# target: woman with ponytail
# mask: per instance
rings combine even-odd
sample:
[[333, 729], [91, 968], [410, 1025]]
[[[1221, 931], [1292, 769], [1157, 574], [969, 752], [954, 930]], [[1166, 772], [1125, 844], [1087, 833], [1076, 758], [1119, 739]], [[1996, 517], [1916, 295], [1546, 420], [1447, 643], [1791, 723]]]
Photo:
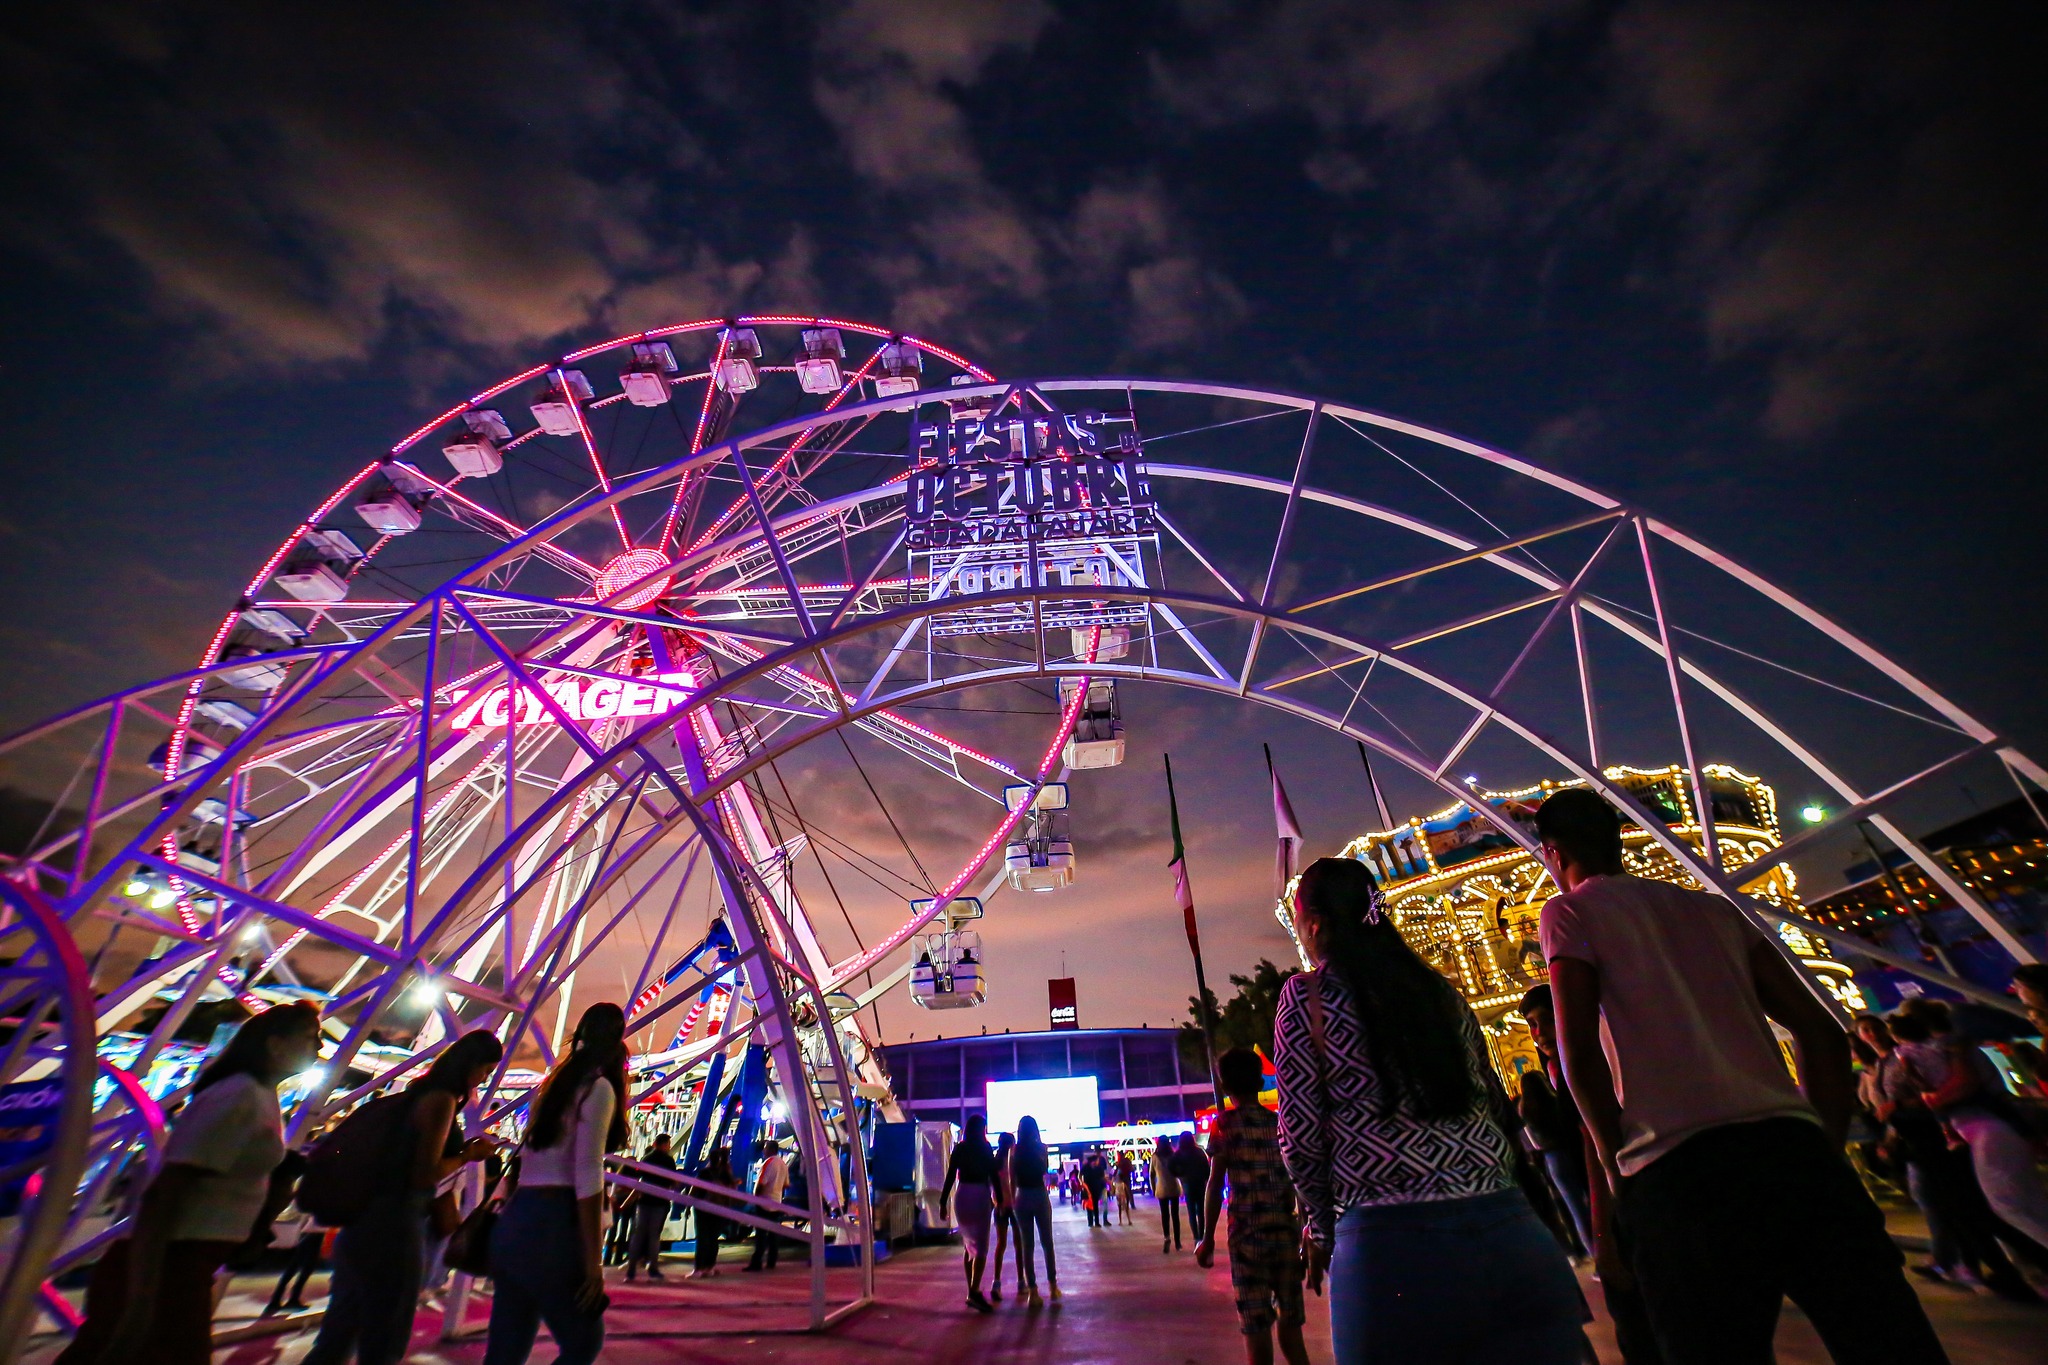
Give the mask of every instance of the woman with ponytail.
[[520, 1365], [529, 1357], [542, 1321], [558, 1345], [558, 1365], [590, 1365], [604, 1341], [603, 1313], [608, 1304], [602, 1273], [601, 1220], [605, 1153], [623, 1148], [628, 1141], [625, 1018], [619, 1005], [601, 1002], [587, 1009], [579, 1021], [569, 1053], [549, 1073], [533, 1097], [516, 1189], [491, 1233], [490, 1254], [494, 1293], [484, 1365]]
[[1291, 978], [1282, 990], [1276, 1021], [1280, 1148], [1307, 1217], [1303, 1251], [1314, 1290], [1329, 1268], [1333, 1344], [1339, 1365], [1388, 1362], [1513, 1360], [1519, 1365], [1575, 1365], [1584, 1358], [1584, 1304], [1564, 1252], [1516, 1185], [1513, 1150], [1479, 1026], [1453, 985], [1417, 957], [1391, 920], [1370, 870], [1356, 859], [1326, 858], [1313, 863], [1299, 880], [1294, 909], [1296, 931], [1316, 969]]

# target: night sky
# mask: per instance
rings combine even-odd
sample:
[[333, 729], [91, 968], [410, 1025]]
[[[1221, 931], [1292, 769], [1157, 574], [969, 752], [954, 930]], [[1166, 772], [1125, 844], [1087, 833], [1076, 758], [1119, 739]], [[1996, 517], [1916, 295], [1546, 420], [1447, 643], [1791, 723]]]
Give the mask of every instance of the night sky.
[[[0, 440], [9, 476], [0, 503], [0, 731], [131, 681], [189, 666], [254, 565], [337, 482], [462, 394], [583, 340], [735, 311], [828, 312], [916, 331], [1008, 375], [1141, 373], [1268, 384], [1389, 411], [1533, 457], [1645, 507], [1797, 591], [2041, 756], [2043, 406], [2048, 268], [2041, 10], [2034, 5], [1575, 3], [1571, 0], [1307, 3], [493, 4], [15, 6], [0, 24]], [[1131, 710], [1132, 761], [1100, 787], [1092, 882], [989, 929], [997, 991], [973, 1025], [1042, 1027], [1041, 976], [1079, 976], [1083, 1024], [1167, 1023], [1189, 988], [1169, 893], [1159, 749], [1203, 744], [1183, 794], [1215, 978], [1286, 948], [1261, 903], [1271, 859], [1261, 740], [1294, 772], [1313, 855], [1367, 824], [1363, 785], [1307, 727], [1151, 690]], [[896, 1036], [933, 1021], [891, 1011]]]

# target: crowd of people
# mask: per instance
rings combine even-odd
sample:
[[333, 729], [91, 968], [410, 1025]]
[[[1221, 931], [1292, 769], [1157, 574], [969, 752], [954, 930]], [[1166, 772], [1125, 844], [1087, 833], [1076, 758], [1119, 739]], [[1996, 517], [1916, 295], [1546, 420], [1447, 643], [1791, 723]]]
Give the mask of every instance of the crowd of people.
[[[1890, 1016], [1857, 1019], [1855, 1040], [1765, 933], [1728, 900], [1627, 872], [1618, 814], [1592, 792], [1553, 794], [1535, 816], [1544, 862], [1559, 888], [1540, 914], [1541, 947], [1552, 977], [1519, 1003], [1541, 1062], [1507, 1095], [1476, 1019], [1451, 983], [1419, 958], [1393, 923], [1369, 868], [1349, 858], [1316, 861], [1297, 883], [1294, 924], [1314, 967], [1286, 982], [1275, 1021], [1278, 1112], [1260, 1105], [1261, 1058], [1235, 1049], [1217, 1060], [1226, 1101], [1204, 1155], [1191, 1136], [1151, 1152], [1144, 1175], [1159, 1204], [1163, 1252], [1180, 1247], [1183, 1214], [1204, 1267], [1223, 1239], [1248, 1360], [1304, 1362], [1308, 1297], [1325, 1294], [1339, 1365], [1422, 1360], [1574, 1365], [1596, 1358], [1583, 1329], [1593, 1316], [1572, 1261], [1590, 1257], [1626, 1365], [1769, 1363], [1783, 1300], [1798, 1304], [1836, 1361], [1913, 1365], [1947, 1360], [1872, 1191], [1894, 1169], [1926, 1214], [1933, 1250], [1920, 1275], [2038, 1302], [2013, 1258], [2047, 1271], [2048, 1200], [2029, 1123], [1973, 1033], [1941, 1001], [1916, 996]], [[1001, 1285], [982, 1295], [988, 1233], [1030, 1197], [1045, 1208], [1046, 1162], [992, 1149], [975, 1118], [947, 1176], [962, 1225], [970, 1305], [987, 1312]], [[1085, 1207], [1091, 1229], [1123, 1221], [1136, 1164], [1092, 1150], [1069, 1162], [1051, 1182]], [[2014, 984], [2037, 1029], [2048, 1025], [2048, 968], [2024, 966]]]
[[[513, 1148], [480, 1133], [465, 1138], [462, 1117], [504, 1058], [499, 1038], [482, 1029], [453, 1038], [410, 1085], [362, 1104], [296, 1151], [287, 1151], [277, 1088], [315, 1063], [320, 1040], [318, 1010], [296, 1002], [253, 1014], [199, 1074], [175, 1116], [160, 1167], [136, 1199], [126, 1236], [112, 1243], [93, 1268], [79, 1330], [58, 1358], [60, 1365], [124, 1365], [139, 1360], [188, 1365], [211, 1361], [213, 1319], [225, 1282], [220, 1271], [253, 1269], [288, 1211], [286, 1264], [262, 1316], [304, 1308], [307, 1283], [324, 1262], [332, 1268], [318, 1334], [303, 1360], [319, 1365], [395, 1365], [407, 1355], [424, 1291], [444, 1278], [456, 1257], [450, 1243], [471, 1236], [491, 1295], [485, 1365], [521, 1365], [545, 1324], [563, 1365], [589, 1365], [603, 1344], [607, 1264], [660, 1280], [664, 1230], [681, 1186], [668, 1134], [656, 1134], [632, 1165], [632, 1179], [607, 1196], [607, 1157], [628, 1149], [625, 1015], [619, 1005], [601, 1002], [584, 1010], [569, 1048], [529, 1097], [523, 1139]], [[695, 1175], [694, 1277], [713, 1277], [728, 1221], [706, 1187], [738, 1190], [729, 1150], [718, 1146]], [[772, 1206], [804, 1203], [804, 1182], [772, 1143], [762, 1153], [752, 1192]], [[453, 1191], [468, 1167], [483, 1162], [485, 1198], [465, 1219]], [[750, 1271], [773, 1270], [779, 1241], [754, 1203], [758, 1225]]]
[[[1354, 859], [1319, 859], [1299, 879], [1292, 911], [1312, 968], [1286, 981], [1274, 1024], [1277, 1112], [1261, 1105], [1261, 1057], [1237, 1048], [1217, 1059], [1224, 1107], [1205, 1152], [1192, 1136], [1057, 1162], [1031, 1117], [992, 1144], [984, 1116], [972, 1115], [948, 1162], [940, 1206], [959, 1225], [967, 1305], [995, 1312], [1011, 1246], [1020, 1302], [1060, 1300], [1052, 1196], [1082, 1203], [1090, 1230], [1133, 1226], [1136, 1193], [1158, 1200], [1162, 1254], [1183, 1249], [1183, 1222], [1200, 1266], [1212, 1266], [1221, 1229], [1248, 1361], [1304, 1365], [1308, 1296], [1325, 1296], [1339, 1365], [1426, 1360], [1576, 1365], [1594, 1358], [1582, 1329], [1592, 1316], [1569, 1257], [1589, 1255], [1627, 1365], [1765, 1365], [1788, 1296], [1838, 1361], [1930, 1365], [1947, 1360], [1869, 1186], [1893, 1176], [1925, 1214], [1932, 1251], [1919, 1276], [2039, 1303], [2018, 1262], [2048, 1271], [2048, 1207], [2031, 1126], [1962, 1013], [1926, 996], [1856, 1020], [1853, 1039], [1764, 933], [1728, 900], [1626, 872], [1617, 813], [1590, 791], [1549, 796], [1534, 816], [1544, 861], [1559, 890], [1541, 909], [1540, 940], [1551, 978], [1520, 1001], [1541, 1063], [1507, 1096], [1472, 1011], [1394, 926], [1370, 869]], [[287, 1004], [251, 1016], [194, 1080], [126, 1229], [92, 1268], [82, 1324], [57, 1365], [207, 1362], [221, 1270], [250, 1268], [295, 1200], [292, 1244], [266, 1313], [296, 1309], [318, 1264], [333, 1263], [326, 1310], [307, 1365], [393, 1365], [405, 1355], [424, 1288], [462, 1255], [490, 1280], [486, 1365], [521, 1365], [545, 1324], [565, 1365], [589, 1365], [604, 1343], [607, 1263], [660, 1280], [665, 1230], [685, 1185], [666, 1134], [653, 1137], [608, 1200], [606, 1159], [628, 1147], [625, 1012], [609, 1002], [585, 1010], [569, 1047], [529, 1097], [516, 1150], [462, 1125], [504, 1055], [490, 1031], [452, 1038], [409, 1086], [361, 1105], [302, 1152], [287, 1152], [277, 1087], [318, 1057], [319, 1011]], [[691, 1181], [697, 1278], [718, 1274], [718, 1253], [742, 1184], [727, 1148], [714, 1147]], [[752, 1175], [753, 1273], [777, 1265], [776, 1207], [805, 1208], [802, 1168], [769, 1143]], [[2048, 967], [2024, 966], [2014, 985], [2037, 1028], [2048, 1027]], [[465, 1218], [451, 1190], [479, 1162], [488, 1194]]]

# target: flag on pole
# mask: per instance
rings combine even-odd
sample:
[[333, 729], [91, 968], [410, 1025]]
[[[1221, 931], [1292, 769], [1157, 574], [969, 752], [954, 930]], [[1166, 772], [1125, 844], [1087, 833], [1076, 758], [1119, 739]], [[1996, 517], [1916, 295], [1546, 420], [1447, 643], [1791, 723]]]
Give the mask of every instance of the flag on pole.
[[1392, 830], [1393, 823], [1388, 805], [1371, 767], [1366, 748], [1362, 741], [1357, 741], [1358, 750], [1368, 783], [1375, 801], [1383, 830]]
[[1186, 854], [1178, 814], [1169, 757], [1166, 761], [1166, 770], [1173, 849], [1169, 867], [1174, 874], [1176, 903], [1183, 912], [1185, 929], [1192, 950], [1199, 964], [1200, 950], [1196, 918], [1187, 867]]
[[1271, 755], [1269, 746], [1264, 746], [1272, 787], [1272, 795], [1277, 838], [1275, 869], [1275, 895], [1276, 901], [1285, 895], [1287, 885], [1299, 867], [1300, 854], [1305, 842], [1302, 832]]
[[1197, 991], [1194, 1001], [1201, 1024], [1205, 1050], [1217, 1106], [1221, 1108], [1223, 1101], [1215, 1066], [1214, 1020], [1203, 965], [1193, 901], [1188, 874], [1186, 853], [1181, 831], [1169, 757], [1164, 755], [1168, 790], [1173, 853], [1168, 867], [1174, 872], [1176, 900], [1182, 911], [1194, 965]]

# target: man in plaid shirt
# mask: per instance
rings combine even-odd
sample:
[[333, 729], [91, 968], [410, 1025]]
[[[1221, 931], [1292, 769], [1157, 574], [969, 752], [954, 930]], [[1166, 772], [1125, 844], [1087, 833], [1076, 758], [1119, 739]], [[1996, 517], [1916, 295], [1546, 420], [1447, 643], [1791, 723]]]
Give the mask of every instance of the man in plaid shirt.
[[1228, 1181], [1229, 1253], [1233, 1289], [1250, 1365], [1270, 1365], [1274, 1358], [1274, 1326], [1277, 1321], [1280, 1352], [1289, 1365], [1308, 1365], [1302, 1333], [1305, 1315], [1300, 1237], [1294, 1191], [1279, 1153], [1277, 1116], [1258, 1102], [1263, 1068], [1257, 1052], [1235, 1047], [1217, 1060], [1222, 1088], [1234, 1105], [1219, 1115], [1209, 1151], [1215, 1172], [1207, 1189], [1205, 1231], [1195, 1255], [1205, 1269], [1213, 1263], [1216, 1224]]

